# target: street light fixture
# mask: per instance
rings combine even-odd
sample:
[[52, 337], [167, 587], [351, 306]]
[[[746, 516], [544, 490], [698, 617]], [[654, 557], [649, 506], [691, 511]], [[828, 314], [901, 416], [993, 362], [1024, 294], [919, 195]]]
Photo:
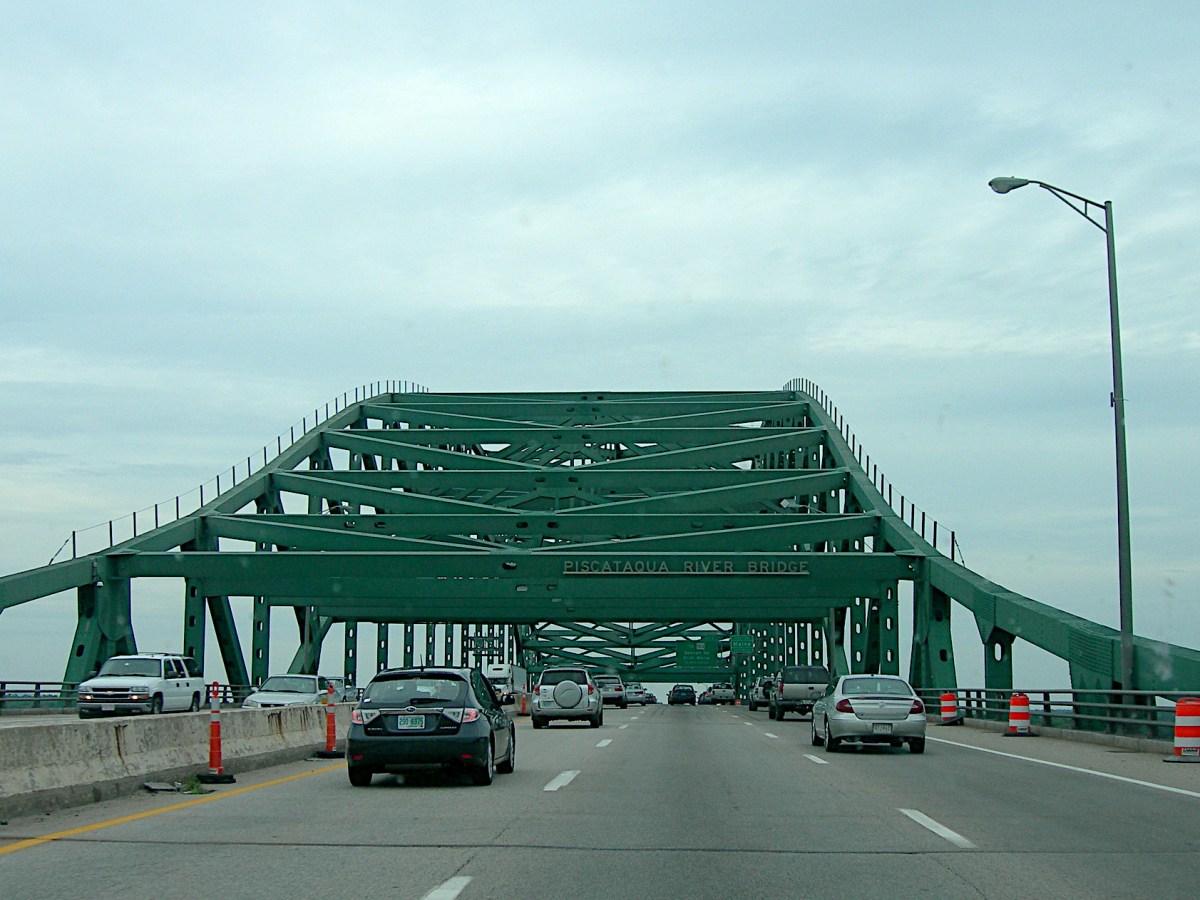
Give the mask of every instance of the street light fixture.
[[[1116, 460], [1120, 644], [1121, 688], [1128, 692], [1134, 688], [1132, 591], [1131, 576], [1129, 511], [1123, 382], [1119, 327], [1112, 202], [1099, 203], [1041, 181], [1011, 177], [996, 177], [988, 183], [994, 192], [1001, 194], [1032, 184], [1047, 190], [1106, 234], [1113, 384], [1110, 400], [1114, 413]], [[1092, 209], [1104, 211], [1103, 223], [1092, 217]]]

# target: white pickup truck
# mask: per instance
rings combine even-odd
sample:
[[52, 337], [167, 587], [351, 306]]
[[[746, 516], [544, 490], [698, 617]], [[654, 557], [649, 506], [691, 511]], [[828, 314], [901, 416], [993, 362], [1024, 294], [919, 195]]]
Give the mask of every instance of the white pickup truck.
[[713, 704], [733, 704], [736, 700], [736, 695], [734, 687], [731, 683], [717, 683], [710, 686], [709, 691], [709, 695]]

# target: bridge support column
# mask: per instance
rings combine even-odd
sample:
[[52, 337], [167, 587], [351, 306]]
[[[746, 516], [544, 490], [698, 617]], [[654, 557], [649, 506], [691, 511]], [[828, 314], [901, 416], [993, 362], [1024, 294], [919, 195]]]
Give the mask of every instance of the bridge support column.
[[188, 578], [185, 583], [183, 643], [184, 654], [193, 657], [202, 665], [204, 664], [206, 647], [206, 618], [205, 599], [200, 593], [200, 580]]
[[915, 689], [957, 690], [957, 683], [951, 631], [951, 598], [931, 585], [927, 578], [921, 577], [913, 581], [913, 632], [909, 679]]
[[414, 645], [415, 639], [413, 623], [405, 623], [403, 629], [403, 667], [410, 667], [414, 665]]
[[850, 669], [852, 673], [878, 673], [880, 669], [880, 600], [869, 597], [858, 597], [849, 610], [851, 625], [850, 656]]
[[131, 585], [129, 579], [105, 578], [94, 583], [77, 588], [77, 626], [71, 653], [63, 678], [65, 682], [78, 683], [90, 676], [105, 660], [114, 655], [136, 652], [136, 643], [131, 620]]
[[291, 674], [318, 674], [323, 641], [333, 623], [333, 618], [318, 615], [315, 606], [294, 607], [300, 634], [300, 645], [288, 670]]
[[271, 607], [265, 597], [258, 596], [253, 599], [251, 684], [258, 686], [269, 676], [269, 656]]
[[[1012, 646], [1015, 636], [998, 627], [994, 627], [985, 642], [985, 687], [991, 691], [1011, 692], [1013, 685]], [[1001, 719], [1006, 716], [1006, 710], [998, 707], [989, 714], [988, 718]]]
[[823, 634], [828, 660], [828, 669], [832, 677], [843, 675], [852, 673], [847, 662], [844, 644], [846, 609], [841, 607], [835, 607], [830, 609], [823, 625]]
[[878, 637], [878, 671], [885, 674], [899, 675], [899, 611], [898, 584], [894, 583], [884, 591], [883, 596], [878, 600], [877, 611], [876, 633]]
[[389, 668], [389, 628], [388, 623], [380, 622], [376, 624], [377, 641], [376, 642], [376, 671], [382, 671]]
[[357, 685], [358, 681], [357, 674], [358, 663], [357, 659], [358, 641], [358, 621], [347, 621], [343, 624], [345, 629], [343, 663], [343, 674], [347, 681], [347, 685]]

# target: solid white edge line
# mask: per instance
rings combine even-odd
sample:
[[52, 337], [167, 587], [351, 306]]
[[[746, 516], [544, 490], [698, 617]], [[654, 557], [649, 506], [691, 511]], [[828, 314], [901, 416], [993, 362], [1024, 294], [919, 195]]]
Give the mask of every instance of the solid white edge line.
[[976, 845], [959, 834], [944, 826], [917, 810], [911, 809], [897, 809], [902, 813], [920, 825], [951, 843], [963, 849], [977, 849]]
[[815, 763], [824, 765], [829, 764], [829, 761], [812, 754], [804, 754], [805, 757]]
[[601, 748], [609, 746], [612, 742], [612, 739], [604, 739], [597, 743], [596, 746], [597, 748]]
[[421, 900], [455, 900], [471, 880], [472, 876], [456, 876], [449, 879], [442, 884], [425, 895]]
[[544, 786], [543, 791], [556, 791], [563, 787], [567, 786], [580, 772], [580, 770], [568, 770], [561, 773]]
[[991, 749], [979, 747], [938, 738], [927, 738], [927, 740], [1000, 756], [1094, 776], [1200, 799], [1200, 792], [1169, 786], [1071, 765], [1033, 758]]

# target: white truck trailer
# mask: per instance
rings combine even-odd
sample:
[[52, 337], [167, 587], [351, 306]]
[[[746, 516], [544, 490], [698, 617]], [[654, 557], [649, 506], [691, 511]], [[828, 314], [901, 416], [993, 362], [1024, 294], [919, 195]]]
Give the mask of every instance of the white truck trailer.
[[492, 685], [501, 702], [506, 704], [517, 702], [522, 694], [526, 694], [529, 688], [528, 673], [523, 667], [512, 664], [489, 664], [484, 667], [484, 675]]

